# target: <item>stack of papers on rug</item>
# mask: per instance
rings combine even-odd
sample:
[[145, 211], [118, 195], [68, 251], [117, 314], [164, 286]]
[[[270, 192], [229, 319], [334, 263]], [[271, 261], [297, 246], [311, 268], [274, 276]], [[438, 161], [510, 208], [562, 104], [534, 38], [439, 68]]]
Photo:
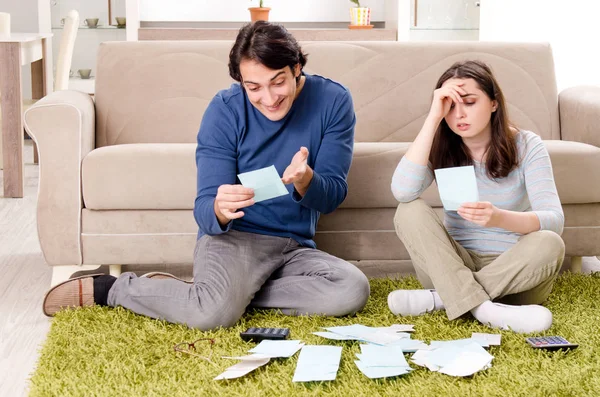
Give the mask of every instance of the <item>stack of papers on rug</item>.
[[342, 351], [342, 347], [334, 346], [328, 346], [310, 345], [303, 347], [299, 357], [295, 373], [293, 378], [293, 382], [303, 382], [316, 381], [335, 380], [339, 366]]
[[412, 370], [409, 366], [400, 347], [392, 346], [380, 346], [367, 344], [360, 346], [361, 353], [355, 355], [360, 359], [355, 361], [356, 365], [363, 374], [370, 378], [382, 378], [402, 375], [407, 373]]
[[324, 327], [328, 332], [313, 332], [313, 334], [329, 339], [338, 340], [356, 340], [370, 343], [382, 346], [395, 346], [400, 348], [405, 352], [415, 352], [416, 350], [429, 348], [422, 341], [410, 339], [410, 334], [407, 332], [414, 332], [413, 325], [403, 325], [397, 324], [387, 327], [370, 327], [359, 324], [355, 324], [350, 326]]
[[436, 371], [453, 376], [469, 376], [481, 370], [486, 369], [491, 367], [491, 362], [494, 357], [485, 350], [482, 345], [488, 346], [487, 342], [480, 339], [470, 339], [453, 340], [449, 341], [432, 341], [429, 350], [417, 350], [411, 359], [415, 364], [426, 367], [432, 371]]
[[[411, 359], [416, 364], [438, 372], [453, 376], [469, 376], [481, 370], [489, 368], [494, 357], [482, 348], [500, 344], [500, 335], [473, 333], [472, 338], [446, 341], [433, 341], [428, 345], [419, 340], [412, 340], [406, 331], [414, 332], [413, 325], [393, 325], [389, 327], [370, 327], [358, 324], [348, 326], [326, 327], [327, 332], [314, 332], [314, 334], [333, 340], [357, 340], [369, 343], [360, 345], [361, 353], [356, 354], [358, 359], [355, 363], [361, 372], [369, 378], [380, 378], [404, 375], [412, 370], [404, 357], [404, 353], [415, 352]], [[338, 372], [343, 347], [314, 345], [306, 346], [299, 340], [265, 340], [249, 351], [252, 355], [237, 357], [224, 357], [242, 361], [232, 366], [214, 380], [229, 379], [241, 377], [266, 364], [273, 358], [289, 358], [301, 349], [293, 381], [301, 382], [335, 380]]]
[[241, 377], [268, 363], [271, 358], [288, 358], [292, 356], [305, 345], [298, 340], [288, 340], [282, 341], [268, 340], [264, 340], [248, 352], [255, 353], [247, 356], [233, 357], [222, 357], [233, 359], [242, 360], [241, 362], [226, 369], [226, 371], [217, 376], [214, 380], [231, 379]]

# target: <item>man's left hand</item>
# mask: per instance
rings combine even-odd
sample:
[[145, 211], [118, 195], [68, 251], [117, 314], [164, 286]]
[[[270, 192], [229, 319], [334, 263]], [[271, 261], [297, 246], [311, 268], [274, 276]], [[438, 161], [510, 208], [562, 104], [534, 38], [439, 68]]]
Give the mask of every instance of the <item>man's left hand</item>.
[[471, 203], [463, 203], [457, 211], [460, 216], [464, 219], [484, 227], [496, 227], [501, 212], [491, 202], [473, 202]]
[[302, 147], [294, 156], [290, 164], [286, 169], [283, 174], [282, 180], [284, 184], [293, 183], [296, 190], [301, 196], [304, 196], [313, 177], [313, 170], [308, 166], [307, 161], [309, 153], [307, 147]]

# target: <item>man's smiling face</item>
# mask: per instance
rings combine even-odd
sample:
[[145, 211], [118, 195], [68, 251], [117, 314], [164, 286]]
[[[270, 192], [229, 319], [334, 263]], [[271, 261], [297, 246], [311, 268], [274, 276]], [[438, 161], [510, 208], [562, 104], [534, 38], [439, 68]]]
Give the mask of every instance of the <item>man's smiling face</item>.
[[287, 115], [291, 108], [298, 89], [296, 81], [296, 77], [300, 75], [300, 69], [299, 64], [293, 71], [289, 66], [279, 70], [273, 70], [254, 60], [245, 59], [240, 64], [240, 71], [242, 78], [242, 84], [246, 91], [250, 102], [266, 117], [272, 121], [277, 121], [282, 119]]

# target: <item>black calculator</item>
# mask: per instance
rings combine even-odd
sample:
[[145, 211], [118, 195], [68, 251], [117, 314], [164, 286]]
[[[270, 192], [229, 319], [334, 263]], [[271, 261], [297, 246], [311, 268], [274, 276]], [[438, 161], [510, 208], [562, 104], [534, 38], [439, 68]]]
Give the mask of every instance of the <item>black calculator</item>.
[[239, 334], [243, 340], [248, 341], [259, 342], [266, 339], [271, 340], [283, 340], [288, 338], [290, 332], [289, 328], [258, 328], [252, 327]]
[[544, 336], [542, 337], [527, 337], [526, 340], [533, 348], [540, 349], [552, 350], [565, 349], [573, 349], [578, 347], [578, 345], [570, 342], [564, 338], [559, 336]]

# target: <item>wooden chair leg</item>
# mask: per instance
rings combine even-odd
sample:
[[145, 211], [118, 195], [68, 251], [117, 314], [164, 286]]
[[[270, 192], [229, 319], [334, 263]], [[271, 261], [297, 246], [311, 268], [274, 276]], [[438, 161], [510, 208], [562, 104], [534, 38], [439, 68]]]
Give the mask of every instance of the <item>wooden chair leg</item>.
[[571, 258], [571, 272], [574, 273], [582, 273], [582, 257], [580, 256], [574, 256], [572, 257]]
[[122, 265], [118, 264], [112, 264], [114, 265], [109, 265], [109, 274], [115, 277], [119, 277], [121, 275], [122, 269]]
[[33, 141], [33, 163], [35, 164], [39, 164], [39, 160], [38, 153], [37, 145], [35, 141]]

